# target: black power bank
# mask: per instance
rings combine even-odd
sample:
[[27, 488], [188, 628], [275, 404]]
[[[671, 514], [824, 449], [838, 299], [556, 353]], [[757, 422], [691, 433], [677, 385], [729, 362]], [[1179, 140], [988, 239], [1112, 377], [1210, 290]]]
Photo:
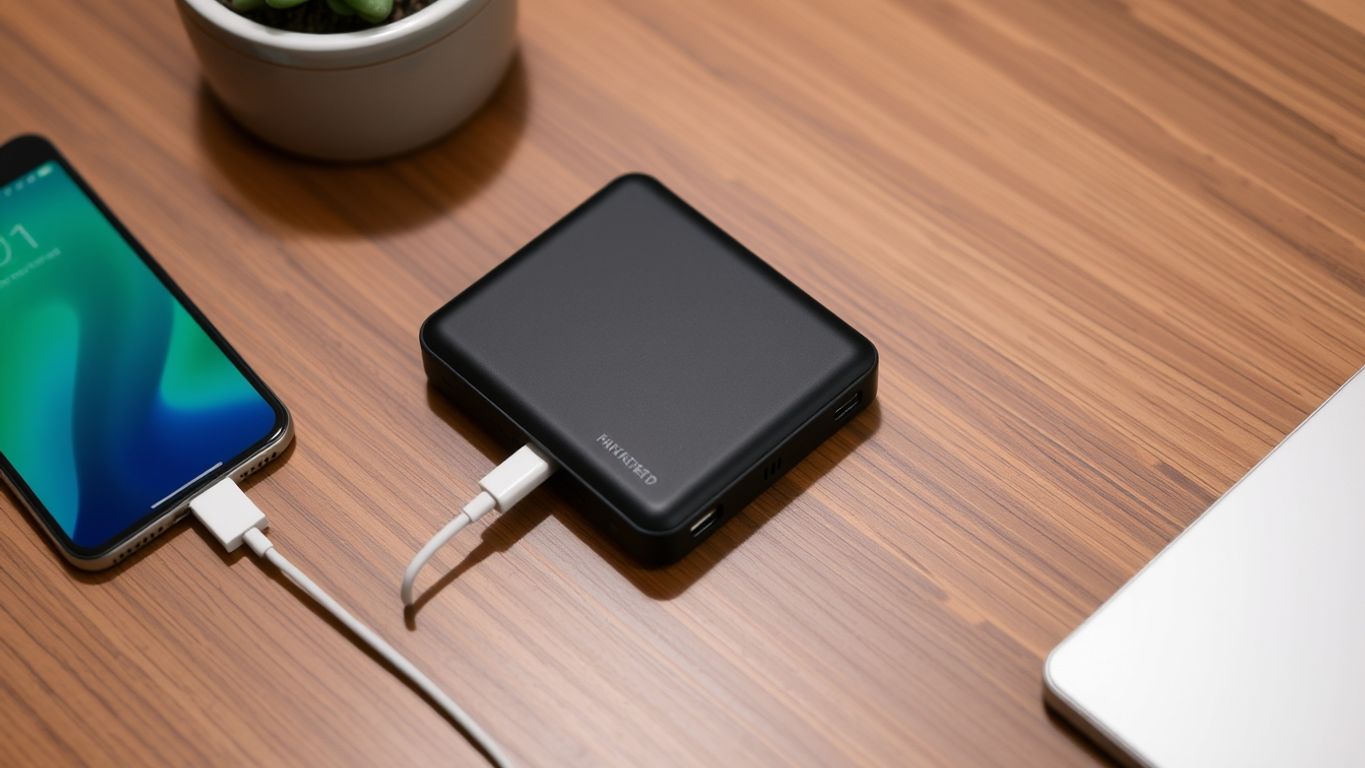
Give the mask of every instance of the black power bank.
[[433, 385], [510, 447], [529, 442], [561, 468], [586, 514], [630, 555], [645, 565], [664, 565], [680, 558], [874, 399], [878, 354], [869, 341], [652, 178], [632, 174], [618, 178], [431, 316], [419, 331], [425, 369]]

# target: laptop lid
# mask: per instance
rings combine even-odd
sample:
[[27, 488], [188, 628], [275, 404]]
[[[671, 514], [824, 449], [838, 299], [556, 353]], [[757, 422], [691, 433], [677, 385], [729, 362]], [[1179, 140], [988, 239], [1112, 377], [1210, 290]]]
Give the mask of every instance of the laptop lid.
[[1359, 372], [1052, 652], [1044, 670], [1049, 704], [1130, 763], [1159, 766], [1365, 765], [1365, 375]]

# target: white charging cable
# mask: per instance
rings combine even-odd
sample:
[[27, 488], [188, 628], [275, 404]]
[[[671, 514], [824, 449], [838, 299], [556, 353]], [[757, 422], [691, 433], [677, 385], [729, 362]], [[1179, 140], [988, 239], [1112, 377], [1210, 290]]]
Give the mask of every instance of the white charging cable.
[[525, 445], [479, 481], [481, 492], [464, 507], [462, 511], [433, 536], [417, 553], [405, 571], [400, 592], [404, 606], [411, 606], [414, 601], [413, 589], [417, 575], [434, 553], [458, 532], [490, 511], [506, 512], [538, 486], [553, 473], [553, 466], [530, 445]]
[[384, 659], [399, 673], [419, 689], [464, 732], [471, 742], [498, 768], [505, 768], [512, 763], [496, 741], [429, 678], [374, 631], [357, 619], [274, 548], [262, 530], [268, 525], [265, 514], [249, 499], [232, 478], [226, 478], [212, 486], [190, 502], [190, 509], [229, 553], [245, 544], [259, 557], [268, 561]]

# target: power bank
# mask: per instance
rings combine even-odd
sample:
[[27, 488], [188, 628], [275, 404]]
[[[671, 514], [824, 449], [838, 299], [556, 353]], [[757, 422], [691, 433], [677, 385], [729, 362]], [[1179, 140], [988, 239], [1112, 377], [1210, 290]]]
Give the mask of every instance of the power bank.
[[874, 345], [650, 176], [628, 175], [614, 181], [432, 315], [419, 331], [425, 369], [432, 384], [509, 447], [529, 442], [558, 465], [583, 512], [627, 553], [644, 565], [663, 566], [682, 557], [874, 399], [878, 358]]

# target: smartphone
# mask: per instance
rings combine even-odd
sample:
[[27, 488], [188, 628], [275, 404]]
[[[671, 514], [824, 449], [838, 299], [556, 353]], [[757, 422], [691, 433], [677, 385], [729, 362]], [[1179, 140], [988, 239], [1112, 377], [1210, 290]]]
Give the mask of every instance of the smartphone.
[[0, 471], [17, 500], [28, 508], [65, 558], [79, 569], [98, 570], [116, 565], [186, 515], [188, 500], [224, 477], [243, 478], [281, 454], [293, 437], [289, 412], [46, 139], [24, 135], [0, 146]]

